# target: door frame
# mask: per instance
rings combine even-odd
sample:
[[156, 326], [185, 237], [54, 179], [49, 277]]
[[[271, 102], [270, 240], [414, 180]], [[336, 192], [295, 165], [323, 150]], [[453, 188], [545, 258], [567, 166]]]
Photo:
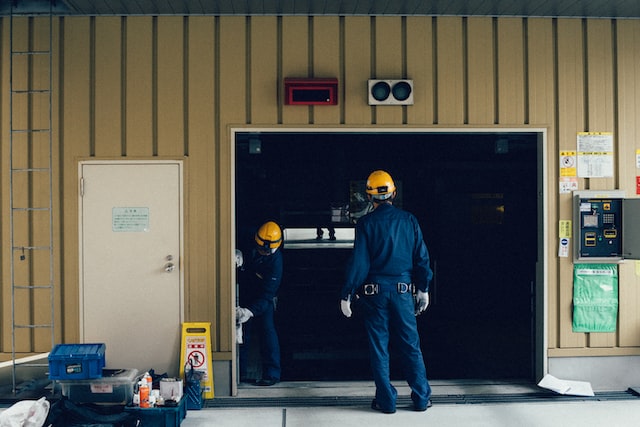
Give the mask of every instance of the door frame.
[[[374, 133], [511, 133], [532, 132], [538, 134], [537, 149], [538, 153], [537, 158], [538, 210], [537, 214], [538, 222], [538, 261], [536, 265], [535, 293], [534, 332], [535, 345], [533, 359], [536, 381], [541, 379], [548, 371], [548, 356], [546, 350], [548, 346], [548, 267], [549, 263], [548, 238], [549, 216], [547, 211], [549, 194], [547, 190], [548, 186], [548, 147], [547, 128], [537, 127], [511, 127], [449, 128], [413, 127], [409, 126], [397, 127], [320, 127], [316, 126], [300, 127], [258, 127], [238, 125], [229, 127], [229, 134], [231, 149], [231, 221], [229, 225], [231, 238], [231, 247], [229, 253], [233, 256], [235, 248], [235, 236], [236, 214], [235, 210], [236, 196], [236, 185], [235, 181], [236, 167], [236, 138], [238, 133]], [[233, 338], [232, 353], [232, 373], [231, 384], [232, 396], [237, 394], [236, 372], [237, 368], [237, 344], [235, 340], [235, 333], [231, 332]], [[236, 299], [236, 271], [232, 268], [231, 293], [233, 303]], [[229, 265], [233, 265], [235, 260], [231, 260]]]
[[180, 265], [178, 269], [179, 279], [179, 292], [180, 304], [179, 308], [180, 318], [180, 322], [184, 323], [185, 306], [184, 283], [185, 273], [184, 240], [185, 219], [184, 212], [185, 190], [184, 161], [177, 159], [150, 159], [142, 158], [138, 159], [134, 158], [128, 159], [78, 159], [78, 166], [78, 249], [79, 247], [78, 258], [79, 276], [78, 280], [79, 302], [78, 306], [79, 324], [79, 337], [84, 337], [84, 276], [82, 255], [83, 253], [83, 233], [82, 229], [83, 221], [83, 213], [82, 186], [81, 182], [82, 174], [82, 169], [84, 165], [95, 165], [142, 164], [147, 165], [174, 164], [178, 166], [180, 179], [179, 212], [180, 219], [179, 228], [179, 253], [178, 258]]

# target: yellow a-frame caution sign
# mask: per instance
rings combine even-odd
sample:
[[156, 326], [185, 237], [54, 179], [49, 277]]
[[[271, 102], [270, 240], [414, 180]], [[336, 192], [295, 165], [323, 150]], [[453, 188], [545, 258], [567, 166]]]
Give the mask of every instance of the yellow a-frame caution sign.
[[187, 366], [203, 373], [201, 384], [204, 399], [210, 399], [214, 398], [214, 387], [212, 366], [211, 359], [211, 351], [210, 322], [184, 322], [182, 330], [182, 341], [180, 371], [180, 376], [184, 379], [184, 373]]

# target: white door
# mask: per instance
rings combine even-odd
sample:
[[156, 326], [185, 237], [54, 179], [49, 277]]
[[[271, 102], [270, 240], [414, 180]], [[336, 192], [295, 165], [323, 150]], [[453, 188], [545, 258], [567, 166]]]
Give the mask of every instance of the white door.
[[80, 330], [82, 343], [106, 343], [106, 367], [127, 369], [135, 368], [142, 372], [152, 368], [159, 374], [166, 372], [171, 376], [177, 376], [179, 371], [181, 326], [183, 318], [182, 229], [182, 164], [177, 161], [142, 162], [138, 161], [116, 161], [112, 162], [80, 162]]

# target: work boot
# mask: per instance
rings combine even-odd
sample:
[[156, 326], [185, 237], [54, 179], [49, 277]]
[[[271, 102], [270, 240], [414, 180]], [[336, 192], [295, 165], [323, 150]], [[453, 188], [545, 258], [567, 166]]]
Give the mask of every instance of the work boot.
[[379, 406], [377, 400], [375, 399], [373, 399], [371, 404], [371, 408], [374, 410], [379, 411], [386, 414], [392, 414], [396, 412], [395, 408], [393, 409], [384, 409]]

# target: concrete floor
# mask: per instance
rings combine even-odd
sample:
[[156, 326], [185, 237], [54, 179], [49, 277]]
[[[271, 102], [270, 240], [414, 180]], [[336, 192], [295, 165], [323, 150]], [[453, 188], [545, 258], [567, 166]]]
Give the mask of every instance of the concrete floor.
[[[379, 427], [422, 425], [445, 427], [469, 426], [490, 427], [502, 426], [563, 427], [614, 426], [619, 427], [640, 426], [640, 399], [634, 394], [624, 392], [597, 394], [594, 398], [581, 398], [573, 396], [560, 396], [534, 385], [497, 382], [436, 382], [432, 383], [434, 406], [422, 414], [410, 410], [409, 389], [401, 383], [396, 384], [400, 397], [396, 413], [387, 415], [371, 410], [369, 405], [375, 389], [371, 383], [284, 383], [267, 389], [251, 386], [240, 386], [237, 397], [212, 399], [202, 410], [189, 411], [181, 426], [194, 427], [288, 426], [293, 427], [356, 426]], [[334, 406], [326, 402], [332, 398], [336, 398]]]
[[244, 427], [256, 426], [267, 427], [316, 427], [336, 426], [347, 427], [364, 427], [416, 426], [421, 425], [443, 427], [516, 427], [623, 427], [640, 425], [640, 400], [634, 401], [542, 403], [517, 403], [461, 405], [451, 404], [435, 405], [424, 414], [400, 409], [394, 414], [387, 415], [374, 412], [366, 407], [320, 407], [205, 409], [198, 411], [189, 411], [181, 426], [186, 427]]
[[470, 381], [432, 381], [434, 406], [421, 414], [410, 409], [409, 388], [402, 382], [394, 383], [399, 393], [397, 412], [389, 415], [370, 410], [370, 403], [375, 390], [373, 384], [368, 382], [307, 382], [281, 383], [271, 387], [240, 386], [236, 397], [218, 397], [206, 401], [203, 409], [187, 411], [187, 415], [180, 425], [184, 427], [240, 427], [245, 426], [316, 427], [334, 426], [381, 427], [424, 425], [442, 427], [478, 427], [523, 426], [540, 427], [640, 426], [640, 396], [628, 390], [613, 392], [596, 392], [596, 397], [561, 396], [535, 385], [512, 382]]

